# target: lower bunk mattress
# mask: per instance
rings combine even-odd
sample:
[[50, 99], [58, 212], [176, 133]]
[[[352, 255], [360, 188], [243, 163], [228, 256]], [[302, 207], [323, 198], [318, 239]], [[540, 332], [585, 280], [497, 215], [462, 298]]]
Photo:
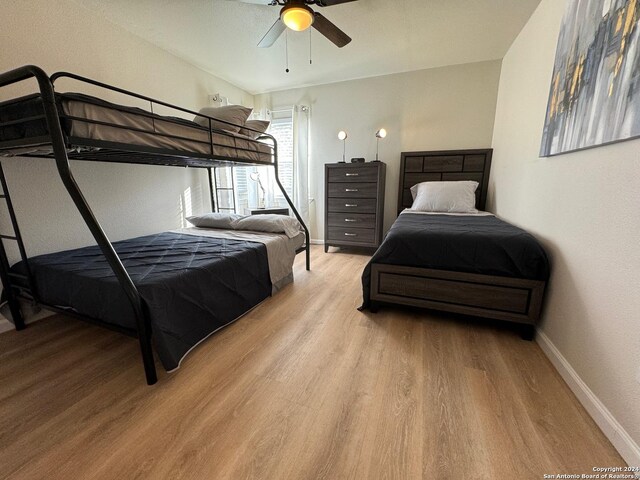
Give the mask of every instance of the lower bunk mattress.
[[373, 263], [405, 266], [515, 278], [547, 281], [550, 272], [548, 259], [545, 251], [536, 239], [529, 233], [494, 216], [484, 212], [474, 215], [413, 213], [405, 209], [390, 229], [384, 241], [365, 268], [362, 276], [363, 296], [363, 309], [370, 306], [371, 267]]
[[[272, 278], [270, 274], [268, 249], [273, 250], [267, 241], [249, 241], [249, 233], [243, 238], [217, 238], [209, 230], [206, 236], [195, 235], [192, 228], [181, 231], [165, 232], [112, 243], [144, 300], [150, 317], [154, 346], [165, 369], [169, 371], [178, 367], [182, 358], [198, 343], [216, 330], [230, 323], [260, 303], [272, 294]], [[126, 329], [135, 330], [135, 317], [130, 303], [98, 247], [92, 246], [29, 258], [29, 265], [39, 298], [43, 303], [72, 311]], [[20, 262], [11, 269], [17, 273], [26, 274], [24, 262]], [[274, 235], [275, 241], [287, 242], [286, 236]], [[287, 249], [295, 254], [296, 245], [290, 245]], [[290, 258], [289, 269], [294, 261]]]

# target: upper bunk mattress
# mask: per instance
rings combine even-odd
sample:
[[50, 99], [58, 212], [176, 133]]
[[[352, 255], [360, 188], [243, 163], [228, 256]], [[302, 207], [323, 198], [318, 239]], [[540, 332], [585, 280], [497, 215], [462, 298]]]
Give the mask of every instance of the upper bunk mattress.
[[364, 307], [368, 306], [369, 300], [371, 263], [397, 265], [535, 280], [547, 280], [550, 272], [546, 252], [531, 234], [492, 215], [431, 215], [404, 211], [393, 224], [384, 241], [364, 270], [362, 279], [363, 283]]
[[[161, 154], [162, 151], [203, 156], [250, 163], [272, 164], [272, 147], [267, 144], [237, 133], [203, 127], [192, 121], [180, 118], [152, 114], [142, 109], [114, 104], [95, 97], [74, 93], [55, 94], [64, 132], [72, 141], [72, 147], [93, 150], [100, 148], [118, 148], [124, 150], [131, 147]], [[43, 109], [40, 95], [36, 94], [0, 103], [0, 124], [11, 122], [15, 123], [0, 126], [0, 147], [4, 155], [21, 155], [50, 151], [46, 122], [43, 116]], [[18, 141], [24, 144], [7, 150], [1, 143]]]

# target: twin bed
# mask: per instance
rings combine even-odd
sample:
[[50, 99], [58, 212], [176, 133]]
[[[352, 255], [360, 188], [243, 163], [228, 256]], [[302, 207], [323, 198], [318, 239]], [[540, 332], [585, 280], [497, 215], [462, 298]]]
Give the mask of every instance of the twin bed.
[[[26, 298], [46, 307], [138, 338], [148, 385], [157, 381], [152, 345], [166, 370], [174, 370], [193, 347], [217, 330], [237, 319], [292, 280], [292, 266], [295, 255], [304, 251], [309, 270], [309, 232], [278, 178], [277, 142], [273, 136], [251, 128], [248, 124], [238, 124], [192, 111], [69, 73], [58, 73], [49, 78], [39, 67], [27, 66], [0, 74], [0, 88], [35, 77], [40, 92], [0, 103], [0, 157], [35, 157], [55, 161], [60, 178], [98, 245], [33, 257], [28, 256], [10, 196], [8, 183], [0, 164], [1, 197], [6, 203], [14, 234], [0, 234], [0, 273], [4, 296], [9, 305], [16, 329], [24, 328], [19, 299]], [[223, 166], [269, 165], [275, 169], [277, 183], [297, 220], [293, 232], [278, 229], [282, 221], [276, 218], [267, 228], [191, 228], [155, 234], [111, 243], [91, 210], [73, 177], [70, 160], [113, 162], [203, 168], [208, 171], [211, 205], [215, 211], [213, 169]], [[100, 98], [74, 93], [56, 93], [53, 85], [61, 77], [127, 96], [133, 103], [150, 105], [148, 110], [108, 102]], [[5, 240], [17, 242], [21, 260], [12, 266], [4, 245]], [[155, 114], [158, 105], [195, 120]]]
[[[492, 149], [426, 152], [408, 152], [402, 154], [398, 206], [399, 217], [363, 272], [363, 307], [375, 311], [383, 304], [406, 305], [513, 322], [521, 326], [523, 338], [532, 339], [540, 312], [545, 288], [549, 275], [549, 264], [545, 251], [532, 235], [484, 211], [491, 163]], [[413, 209], [414, 201], [411, 188], [424, 182], [438, 182], [465, 181], [477, 182], [474, 212], [462, 213], [425, 212]]]

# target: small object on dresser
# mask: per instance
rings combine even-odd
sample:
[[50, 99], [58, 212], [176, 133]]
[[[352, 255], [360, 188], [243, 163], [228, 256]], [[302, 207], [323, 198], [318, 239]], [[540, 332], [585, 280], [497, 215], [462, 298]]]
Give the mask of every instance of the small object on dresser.
[[383, 128], [382, 128], [377, 131], [375, 135], [376, 139], [376, 156], [374, 162], [378, 162], [379, 160], [379, 155], [378, 157], [379, 149], [379, 141], [381, 138], [385, 138], [387, 135], [387, 131]]
[[344, 131], [340, 131], [338, 134], [338, 139], [342, 141], [343, 141], [343, 154], [342, 159], [340, 163], [346, 163], [346, 139], [348, 138], [348, 134]]
[[359, 157], [353, 157], [355, 158], [351, 158], [351, 163], [365, 163], [365, 158]]

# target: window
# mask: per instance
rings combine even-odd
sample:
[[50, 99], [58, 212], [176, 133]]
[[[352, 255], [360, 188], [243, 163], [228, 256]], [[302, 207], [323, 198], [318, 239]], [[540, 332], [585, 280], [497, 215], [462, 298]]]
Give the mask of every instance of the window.
[[191, 187], [188, 187], [181, 195], [179, 200], [180, 208], [181, 223], [183, 228], [188, 227], [189, 225], [186, 218], [192, 215], [192, 204]]
[[[279, 174], [280, 180], [287, 194], [292, 198], [294, 190], [294, 166], [293, 149], [294, 145], [293, 124], [292, 112], [290, 110], [283, 112], [273, 112], [273, 117], [269, 132], [276, 139], [278, 146], [278, 158]], [[276, 188], [277, 191], [276, 198], [280, 198], [286, 202], [279, 188]], [[279, 115], [285, 113], [286, 115]]]
[[[303, 105], [270, 112], [270, 127], [268, 131], [277, 141], [279, 178], [285, 191], [303, 218], [308, 218], [308, 186], [307, 182], [309, 150], [309, 108]], [[276, 180], [274, 167], [250, 166], [218, 168], [216, 174], [217, 199], [216, 204], [219, 211], [234, 211], [241, 214], [246, 214], [247, 209], [288, 207], [288, 203]], [[294, 107], [298, 113], [294, 116]]]
[[[235, 186], [235, 208], [237, 213], [244, 214], [246, 209], [263, 206], [268, 208], [289, 206], [275, 179], [275, 168], [263, 166], [233, 167], [233, 183], [229, 177], [229, 168], [219, 168], [217, 173], [218, 177], [225, 177], [225, 182], [218, 181], [218, 185], [222, 184]], [[272, 112], [271, 124], [268, 133], [274, 136], [278, 145], [278, 163], [280, 180], [288, 195], [293, 198], [295, 178], [293, 149], [294, 145], [294, 134], [292, 109]], [[219, 194], [225, 194], [225, 198], [220, 201], [219, 209], [230, 206], [231, 200], [223, 189]], [[264, 187], [264, 193], [260, 186]]]

